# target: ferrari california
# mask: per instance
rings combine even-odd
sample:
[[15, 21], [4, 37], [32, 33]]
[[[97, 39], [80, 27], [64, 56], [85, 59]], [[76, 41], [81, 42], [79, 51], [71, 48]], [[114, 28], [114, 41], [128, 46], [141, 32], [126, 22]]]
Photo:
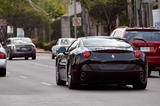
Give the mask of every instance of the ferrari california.
[[134, 90], [135, 89], [145, 89], [147, 85], [147, 75], [148, 67], [145, 55], [144, 53], [140, 51], [135, 49], [130, 43], [124, 40], [123, 39], [106, 37], [107, 38], [99, 37], [86, 37], [82, 38], [78, 38], [66, 51], [65, 47], [60, 48], [60, 53], [57, 55], [56, 60], [56, 81], [57, 85], [64, 85], [68, 84], [69, 89], [74, 89], [80, 87], [81, 85], [92, 84], [114, 84], [133, 85]]

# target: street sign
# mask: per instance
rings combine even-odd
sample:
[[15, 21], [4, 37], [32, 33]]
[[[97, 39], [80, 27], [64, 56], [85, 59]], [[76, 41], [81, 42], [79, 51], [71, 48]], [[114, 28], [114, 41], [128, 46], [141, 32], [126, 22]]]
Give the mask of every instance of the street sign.
[[74, 17], [73, 16], [72, 21], [73, 26], [81, 26], [82, 25], [81, 22], [81, 17]]
[[6, 26], [7, 25], [7, 21], [4, 19], [0, 19], [0, 26]]
[[24, 32], [23, 28], [17, 28], [17, 37], [24, 37]]

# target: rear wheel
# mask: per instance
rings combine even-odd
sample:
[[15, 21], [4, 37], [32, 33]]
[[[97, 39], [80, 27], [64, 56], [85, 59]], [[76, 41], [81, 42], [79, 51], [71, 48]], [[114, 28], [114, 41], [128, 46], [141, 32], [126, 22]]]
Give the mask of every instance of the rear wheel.
[[55, 55], [53, 53], [52, 55], [52, 59], [55, 59]]
[[133, 87], [135, 89], [146, 89], [147, 83], [144, 83], [138, 82], [134, 84]]
[[6, 69], [0, 69], [0, 75], [1, 77], [5, 77], [6, 75]]
[[11, 60], [12, 60], [12, 56], [10, 52], [8, 52], [8, 59]]
[[57, 64], [56, 69], [56, 84], [59, 85], [66, 85], [66, 81], [64, 81], [60, 79], [59, 66]]
[[32, 60], [36, 60], [36, 56], [32, 56]]
[[138, 79], [133, 85], [133, 88], [136, 89], [145, 89], [147, 85], [147, 79], [145, 73], [140, 73], [139, 77], [139, 81]]
[[68, 87], [70, 89], [75, 89], [79, 88], [80, 85], [76, 83], [75, 82], [73, 79], [73, 75], [71, 71], [71, 65], [69, 65], [68, 76], [67, 74]]
[[151, 73], [152, 69], [150, 68], [148, 68], [148, 77], [152, 76], [151, 75]]
[[28, 57], [25, 57], [25, 60], [28, 60]]

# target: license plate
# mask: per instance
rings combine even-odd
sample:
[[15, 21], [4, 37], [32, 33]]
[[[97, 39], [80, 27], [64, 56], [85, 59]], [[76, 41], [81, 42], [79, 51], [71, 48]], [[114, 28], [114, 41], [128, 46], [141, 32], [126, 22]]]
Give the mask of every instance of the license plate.
[[142, 47], [139, 49], [143, 52], [150, 52], [150, 47]]
[[21, 48], [21, 50], [27, 50], [27, 48]]

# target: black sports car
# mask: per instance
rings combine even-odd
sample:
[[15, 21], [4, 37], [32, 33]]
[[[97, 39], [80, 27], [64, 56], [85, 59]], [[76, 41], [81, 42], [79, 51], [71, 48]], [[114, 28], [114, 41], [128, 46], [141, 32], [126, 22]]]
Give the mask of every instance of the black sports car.
[[83, 37], [85, 38], [80, 38], [73, 43], [66, 51], [65, 48], [60, 48], [60, 53], [57, 55], [56, 60], [56, 79], [57, 85], [65, 85], [67, 81], [68, 82], [68, 86], [71, 90], [72, 89], [76, 88], [83, 84], [101, 84], [109, 83], [114, 84], [114, 83], [118, 84], [133, 85], [133, 88], [140, 89], [145, 89], [147, 85], [147, 76], [148, 66], [147, 64], [145, 55], [141, 51], [135, 50], [133, 46], [126, 41], [122, 40], [123, 39], [96, 37]]

